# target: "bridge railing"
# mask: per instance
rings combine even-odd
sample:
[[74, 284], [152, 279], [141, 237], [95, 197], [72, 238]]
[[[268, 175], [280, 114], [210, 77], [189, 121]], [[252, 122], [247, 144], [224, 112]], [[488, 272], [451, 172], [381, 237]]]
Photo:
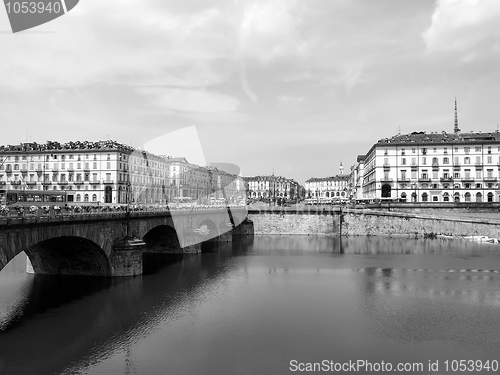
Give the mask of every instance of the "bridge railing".
[[179, 206], [173, 205], [146, 204], [142, 205], [104, 205], [74, 205], [56, 206], [20, 206], [14, 207], [4, 206], [0, 206], [0, 220], [20, 218], [54, 218], [71, 217], [76, 219], [79, 217], [104, 217], [113, 216], [111, 217], [121, 216], [126, 217], [127, 212], [133, 216], [140, 213], [149, 214], [155, 213], [158, 214], [167, 214], [175, 212], [187, 212], [185, 213], [200, 211], [222, 211], [227, 210], [228, 207], [234, 209], [244, 209], [247, 207], [241, 205], [233, 204], [227, 206], [203, 205]]

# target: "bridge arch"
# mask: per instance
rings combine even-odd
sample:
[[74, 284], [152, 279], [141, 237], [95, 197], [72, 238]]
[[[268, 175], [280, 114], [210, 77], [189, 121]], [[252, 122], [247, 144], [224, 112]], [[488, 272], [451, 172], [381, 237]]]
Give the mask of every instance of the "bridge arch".
[[30, 260], [35, 273], [40, 274], [75, 275], [98, 276], [111, 276], [112, 274], [110, 262], [108, 256], [100, 246], [91, 240], [82, 237], [72, 236], [60, 236], [38, 242], [24, 250]]
[[182, 252], [180, 244], [176, 230], [172, 227], [168, 225], [159, 225], [149, 230], [143, 237], [143, 240], [146, 244], [146, 251], [151, 252], [155, 252], [159, 253], [164, 252]]

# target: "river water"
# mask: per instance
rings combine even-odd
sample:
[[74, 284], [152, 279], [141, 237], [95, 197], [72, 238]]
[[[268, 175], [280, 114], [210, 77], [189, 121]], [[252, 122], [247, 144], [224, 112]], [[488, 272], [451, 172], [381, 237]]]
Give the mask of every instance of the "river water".
[[[139, 277], [110, 279], [83, 277], [61, 277], [25, 274], [25, 256], [16, 257], [0, 274], [0, 374], [285, 374], [322, 361], [343, 362], [363, 360], [375, 366], [383, 361], [395, 367], [399, 363], [421, 363], [424, 369], [405, 373], [445, 374], [445, 360], [451, 366], [453, 360], [496, 361], [500, 361], [500, 245], [479, 244], [455, 240], [383, 238], [343, 238], [341, 255], [337, 238], [293, 236], [257, 236], [253, 239], [223, 244], [196, 255], [151, 257], [145, 260], [145, 274]], [[483, 370], [460, 373], [494, 373]], [[429, 369], [429, 361], [439, 367]], [[363, 368], [357, 373], [371, 373]]]

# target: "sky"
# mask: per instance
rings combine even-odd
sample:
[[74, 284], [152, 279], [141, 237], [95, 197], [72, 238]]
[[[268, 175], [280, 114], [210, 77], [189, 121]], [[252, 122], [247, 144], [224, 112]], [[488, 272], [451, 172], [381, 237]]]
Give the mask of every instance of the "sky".
[[[236, 163], [245, 176], [274, 174], [296, 179], [302, 185], [307, 178], [336, 175], [342, 162], [346, 170], [379, 139], [414, 131], [453, 131], [454, 101], [457, 96], [459, 124], [462, 131], [495, 131], [500, 121], [499, 93], [500, 71], [500, 0], [177, 0], [81, 0], [75, 8], [63, 16], [32, 29], [13, 34], [5, 10], [0, 8], [0, 114], [1, 144], [17, 144], [27, 140], [33, 142], [112, 139], [141, 149], [172, 132], [194, 125], [207, 163]], [[164, 154], [179, 153], [178, 148], [165, 150]]]

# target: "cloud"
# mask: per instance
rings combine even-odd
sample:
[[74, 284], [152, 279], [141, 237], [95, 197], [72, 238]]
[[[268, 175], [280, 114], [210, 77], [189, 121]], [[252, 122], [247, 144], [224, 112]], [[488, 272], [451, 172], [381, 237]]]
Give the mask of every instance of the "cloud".
[[432, 24], [423, 34], [423, 38], [426, 44], [427, 52], [441, 51], [464, 51], [473, 47], [482, 41], [491, 37], [500, 37], [500, 30], [498, 26], [500, 22], [500, 2], [496, 0], [438, 0], [436, 7], [432, 16]]
[[239, 104], [239, 100], [231, 96], [203, 89], [195, 90], [189, 89], [167, 88], [139, 88], [136, 92], [148, 96], [156, 106], [182, 112], [205, 113], [232, 112], [238, 110]]
[[244, 10], [239, 33], [239, 46], [243, 55], [257, 59], [265, 63], [279, 57], [300, 53], [302, 44], [298, 29], [300, 19], [296, 6], [298, 2], [291, 0], [266, 0], [264, 1], [254, 1], [248, 4]]
[[287, 104], [296, 104], [302, 101], [303, 101], [304, 98], [302, 97], [296, 97], [284, 95], [281, 95], [277, 97], [277, 99], [279, 103], [284, 105]]

